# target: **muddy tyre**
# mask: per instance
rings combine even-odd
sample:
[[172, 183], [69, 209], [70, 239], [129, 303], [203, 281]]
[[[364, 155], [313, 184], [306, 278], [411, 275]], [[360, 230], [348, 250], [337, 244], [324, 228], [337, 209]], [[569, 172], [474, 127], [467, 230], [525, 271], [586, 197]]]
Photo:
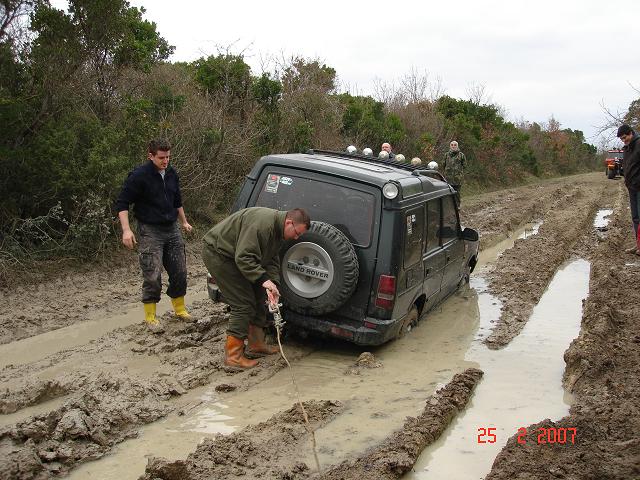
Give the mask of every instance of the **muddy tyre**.
[[403, 325], [398, 332], [396, 338], [401, 338], [408, 334], [418, 323], [419, 313], [418, 309], [416, 305], [414, 305], [406, 316], [403, 321]]
[[616, 173], [615, 169], [610, 169], [607, 175], [608, 179], [614, 179], [616, 175]]
[[284, 302], [291, 310], [308, 315], [322, 315], [336, 310], [350, 298], [356, 287], [359, 274], [359, 263], [354, 249], [348, 238], [334, 226], [323, 222], [312, 222], [311, 227], [301, 238], [286, 245], [281, 253], [281, 271], [282, 283], [281, 288]]
[[458, 283], [458, 288], [461, 288], [469, 284], [470, 281], [471, 267], [470, 263], [467, 263], [463, 274], [461, 278]]

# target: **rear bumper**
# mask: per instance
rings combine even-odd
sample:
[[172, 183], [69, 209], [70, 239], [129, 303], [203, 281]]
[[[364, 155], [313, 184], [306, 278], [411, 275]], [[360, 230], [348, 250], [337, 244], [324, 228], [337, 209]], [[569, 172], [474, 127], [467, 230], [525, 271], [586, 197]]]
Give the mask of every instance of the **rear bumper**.
[[373, 346], [380, 345], [395, 338], [402, 324], [402, 320], [384, 320], [368, 317], [362, 320], [375, 326], [375, 328], [370, 328], [362, 325], [363, 322], [350, 321], [346, 319], [339, 320], [320, 317], [307, 316], [282, 308], [283, 319], [287, 322], [288, 327], [297, 330], [304, 330], [321, 336], [337, 338], [351, 342], [360, 345], [366, 345]]
[[[323, 317], [318, 317], [302, 315], [283, 307], [281, 311], [288, 328], [298, 331], [302, 330], [316, 335], [342, 339], [360, 345], [374, 346], [383, 344], [395, 338], [400, 330], [404, 318], [385, 320], [365, 316], [362, 321], [349, 320], [344, 318], [340, 319]], [[211, 276], [207, 273], [207, 289], [209, 297], [213, 302], [225, 302], [217, 283], [209, 281]], [[364, 321], [370, 324], [376, 328], [363, 326]]]

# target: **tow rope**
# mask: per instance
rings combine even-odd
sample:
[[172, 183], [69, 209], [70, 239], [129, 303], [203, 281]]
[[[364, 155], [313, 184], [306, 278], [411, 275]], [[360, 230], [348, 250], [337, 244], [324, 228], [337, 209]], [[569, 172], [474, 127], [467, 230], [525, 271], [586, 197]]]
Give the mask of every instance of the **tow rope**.
[[285, 323], [279, 308], [283, 305], [279, 303], [269, 303], [268, 307], [269, 311], [273, 316], [277, 335], [277, 340], [282, 358], [284, 359], [289, 368], [298, 403], [301, 409], [305, 423], [305, 428], [311, 437], [314, 457], [317, 469], [319, 473], [321, 472], [319, 459], [317, 454], [315, 433], [310, 424], [307, 413], [300, 398], [300, 394], [291, 365], [284, 353], [281, 341], [281, 331], [286, 322]]

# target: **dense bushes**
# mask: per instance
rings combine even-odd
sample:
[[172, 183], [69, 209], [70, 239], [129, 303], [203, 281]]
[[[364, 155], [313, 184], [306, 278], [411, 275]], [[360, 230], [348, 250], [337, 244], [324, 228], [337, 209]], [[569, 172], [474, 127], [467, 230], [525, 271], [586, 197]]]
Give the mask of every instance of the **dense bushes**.
[[163, 135], [173, 143], [172, 160], [181, 176], [186, 211], [190, 217], [207, 221], [228, 207], [240, 182], [259, 156], [272, 152], [297, 152], [312, 148], [342, 149], [349, 143], [378, 150], [384, 140], [392, 143], [396, 152], [439, 161], [452, 138], [458, 140], [469, 161], [467, 180], [480, 186], [512, 183], [527, 175], [549, 176], [593, 169], [596, 165], [595, 151], [577, 130], [560, 129], [558, 123], [516, 125], [506, 121], [498, 106], [433, 94], [425, 96], [424, 80], [415, 76], [377, 99], [338, 92], [335, 69], [317, 60], [293, 57], [270, 72], [254, 73], [241, 55], [224, 52], [187, 63], [166, 62], [173, 49], [157, 32], [155, 24], [143, 18], [144, 11], [130, 6], [126, 0], [70, 0], [68, 12], [59, 11], [40, 0], [10, 0], [0, 12], [0, 171], [0, 194], [0, 270], [30, 257], [69, 256], [88, 258], [109, 250], [117, 239], [112, 203], [127, 173], [146, 158], [145, 146], [150, 138]]

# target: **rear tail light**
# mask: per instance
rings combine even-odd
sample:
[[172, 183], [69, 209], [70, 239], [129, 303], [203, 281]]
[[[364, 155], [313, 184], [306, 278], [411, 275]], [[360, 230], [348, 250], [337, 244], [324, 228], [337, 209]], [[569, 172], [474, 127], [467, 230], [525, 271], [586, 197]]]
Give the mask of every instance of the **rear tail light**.
[[396, 284], [396, 276], [380, 275], [375, 304], [375, 306], [387, 310], [392, 310], [395, 302]]

